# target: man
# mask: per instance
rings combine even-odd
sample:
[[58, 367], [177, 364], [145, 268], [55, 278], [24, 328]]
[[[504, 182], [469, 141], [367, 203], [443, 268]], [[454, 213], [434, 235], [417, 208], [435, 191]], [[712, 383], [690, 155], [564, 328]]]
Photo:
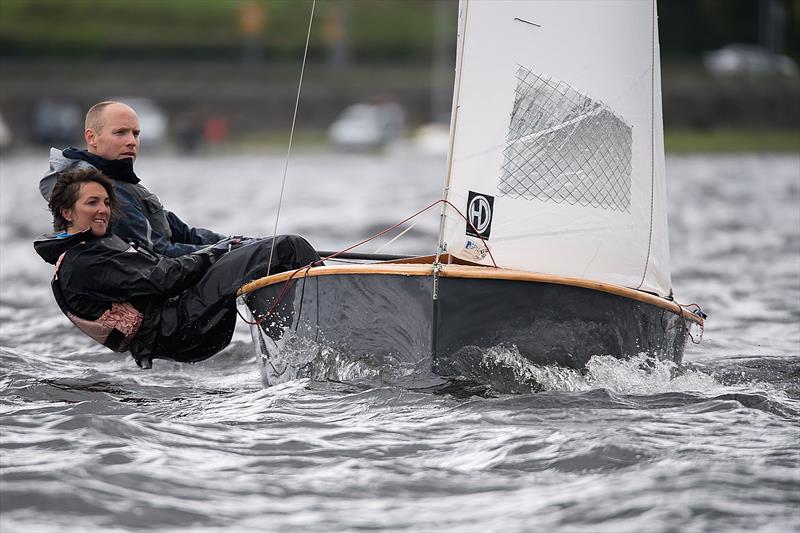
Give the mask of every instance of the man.
[[133, 241], [167, 257], [177, 257], [191, 253], [227, 237], [207, 229], [190, 227], [173, 213], [164, 209], [157, 197], [143, 186], [133, 170], [133, 164], [138, 154], [140, 129], [138, 116], [132, 108], [122, 102], [104, 101], [93, 106], [87, 113], [85, 123], [85, 136], [87, 151], [70, 147], [62, 151], [51, 147], [49, 171], [40, 182], [40, 191], [48, 202], [58, 175], [68, 169], [79, 167], [95, 167], [113, 180], [121, 211], [121, 215], [114, 228], [114, 233], [127, 242]]

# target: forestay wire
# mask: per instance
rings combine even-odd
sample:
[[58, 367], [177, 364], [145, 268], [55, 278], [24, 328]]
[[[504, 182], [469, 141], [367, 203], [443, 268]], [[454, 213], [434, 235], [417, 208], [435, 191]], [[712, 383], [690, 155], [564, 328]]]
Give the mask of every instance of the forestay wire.
[[311, 33], [316, 0], [312, 0], [311, 10], [301, 69], [292, 122], [286, 158], [283, 172], [282, 181], [278, 205], [275, 218], [275, 223], [272, 237], [273, 239], [273, 244], [270, 248], [267, 273], [271, 272], [271, 263], [273, 258], [274, 248], [274, 241], [277, 235], [280, 214], [284, 193], [294, 134], [304, 74]]

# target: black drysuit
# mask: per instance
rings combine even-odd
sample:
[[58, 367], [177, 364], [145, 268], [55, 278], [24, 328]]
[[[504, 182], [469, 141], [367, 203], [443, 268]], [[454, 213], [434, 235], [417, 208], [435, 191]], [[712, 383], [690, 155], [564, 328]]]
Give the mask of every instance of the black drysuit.
[[[48, 263], [56, 264], [63, 254], [52, 289], [66, 306], [62, 311], [90, 321], [98, 319], [116, 303], [130, 304], [142, 314], [141, 323], [127, 347], [139, 366], [150, 367], [152, 358], [163, 358], [186, 362], [200, 361], [217, 353], [230, 342], [236, 320], [235, 294], [243, 284], [266, 275], [273, 240], [269, 238], [255, 241], [226, 253], [215, 262], [213, 251], [201, 251], [175, 258], [156, 255], [145, 248], [135, 247], [110, 233], [97, 238], [88, 231], [65, 237], [45, 234], [34, 242], [35, 251]], [[291, 234], [276, 237], [270, 274], [302, 267], [318, 260], [319, 256], [305, 239]]]

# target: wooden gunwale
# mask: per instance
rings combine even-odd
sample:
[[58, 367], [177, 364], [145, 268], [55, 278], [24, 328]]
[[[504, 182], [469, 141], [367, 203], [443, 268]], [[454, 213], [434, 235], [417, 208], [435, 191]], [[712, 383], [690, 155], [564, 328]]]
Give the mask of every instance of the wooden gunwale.
[[[701, 325], [702, 319], [692, 312], [673, 301], [645, 292], [613, 284], [578, 278], [567, 277], [531, 272], [491, 267], [454, 264], [442, 264], [439, 275], [446, 278], [489, 279], [557, 284], [585, 288], [616, 295], [656, 306], [670, 311]], [[257, 279], [241, 287], [236, 295], [240, 296], [252, 292], [264, 287], [284, 282], [290, 278], [295, 280], [303, 278], [331, 275], [388, 275], [411, 276], [433, 276], [433, 264], [422, 264], [391, 262], [341, 265], [329, 265], [284, 272]]]

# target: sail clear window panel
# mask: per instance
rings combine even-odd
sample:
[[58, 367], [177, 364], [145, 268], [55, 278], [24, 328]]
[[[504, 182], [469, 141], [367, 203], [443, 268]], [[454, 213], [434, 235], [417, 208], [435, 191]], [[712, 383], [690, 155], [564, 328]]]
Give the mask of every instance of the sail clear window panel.
[[517, 87], [504, 152], [498, 191], [500, 196], [579, 205], [625, 212], [630, 212], [632, 156], [632, 128], [606, 105], [583, 94], [562, 81], [551, 79], [537, 74], [519, 65], [517, 72]]

